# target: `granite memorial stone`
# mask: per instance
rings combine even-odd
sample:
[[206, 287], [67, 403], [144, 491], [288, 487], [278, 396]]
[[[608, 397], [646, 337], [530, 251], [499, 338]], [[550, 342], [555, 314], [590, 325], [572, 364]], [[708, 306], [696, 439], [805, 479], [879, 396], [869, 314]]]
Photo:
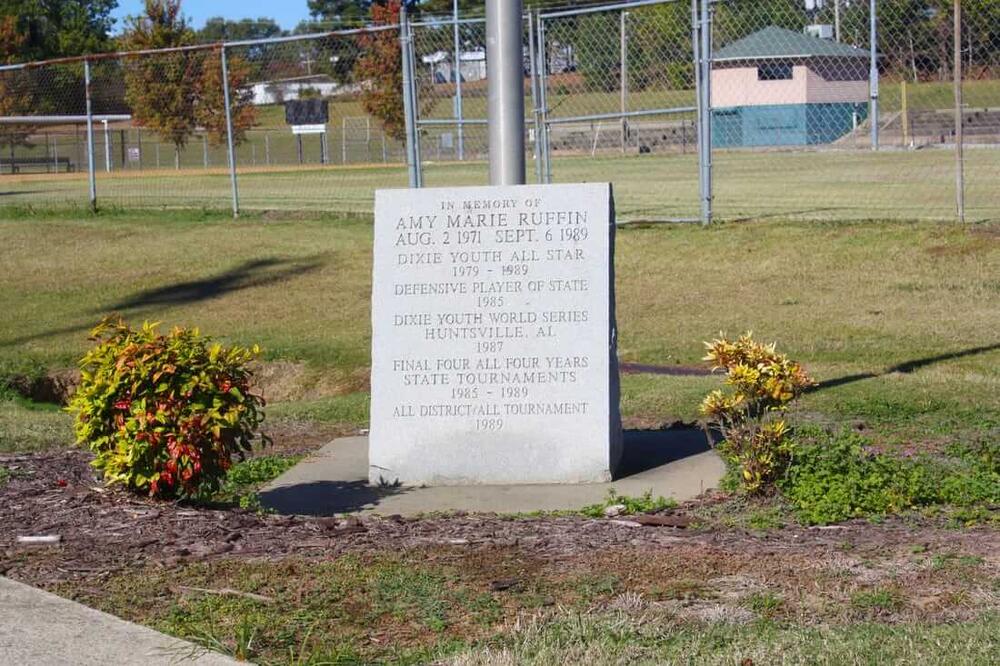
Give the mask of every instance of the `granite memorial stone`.
[[622, 452], [613, 284], [614, 225], [611, 186], [604, 184], [384, 190], [376, 192], [372, 314], [372, 389], [369, 461], [371, 482], [410, 485], [578, 483], [609, 481]]

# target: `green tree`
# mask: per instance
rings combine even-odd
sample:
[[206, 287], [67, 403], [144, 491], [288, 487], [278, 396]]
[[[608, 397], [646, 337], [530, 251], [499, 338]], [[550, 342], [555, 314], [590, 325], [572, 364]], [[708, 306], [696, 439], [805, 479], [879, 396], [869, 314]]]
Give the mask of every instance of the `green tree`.
[[211, 43], [225, 41], [260, 39], [280, 36], [283, 32], [273, 18], [245, 18], [238, 20], [231, 20], [220, 16], [207, 19], [205, 24], [196, 34], [196, 40], [200, 43]]
[[589, 90], [610, 92], [618, 89], [620, 80], [620, 42], [619, 15], [615, 13], [595, 13], [582, 16], [578, 19], [574, 42], [574, 51], [579, 67]]
[[372, 4], [371, 0], [308, 0], [307, 4], [311, 17], [329, 27], [326, 29], [335, 29], [341, 27], [356, 27], [367, 22]]
[[14, 58], [18, 62], [78, 55], [108, 50], [112, 44], [109, 35], [114, 23], [111, 13], [118, 5], [117, 0], [0, 0], [0, 17], [15, 17], [17, 31], [25, 38]]

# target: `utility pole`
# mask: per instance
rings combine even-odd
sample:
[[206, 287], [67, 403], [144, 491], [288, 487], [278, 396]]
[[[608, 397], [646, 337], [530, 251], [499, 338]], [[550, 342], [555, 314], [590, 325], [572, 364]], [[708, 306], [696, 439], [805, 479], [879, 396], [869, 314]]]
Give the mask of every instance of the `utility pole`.
[[516, 185], [525, 183], [524, 108], [522, 27], [523, 15], [523, 0], [486, 0], [489, 152], [490, 185]]

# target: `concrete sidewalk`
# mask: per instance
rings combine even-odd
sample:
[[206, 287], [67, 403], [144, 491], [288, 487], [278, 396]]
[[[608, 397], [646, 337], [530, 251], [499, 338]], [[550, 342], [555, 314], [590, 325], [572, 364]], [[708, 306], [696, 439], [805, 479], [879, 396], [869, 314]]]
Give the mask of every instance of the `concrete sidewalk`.
[[527, 513], [537, 511], [577, 510], [587, 505], [602, 502], [612, 488], [620, 495], [640, 496], [646, 491], [682, 502], [717, 486], [725, 471], [724, 463], [710, 448], [703, 432], [692, 427], [657, 431], [626, 431], [623, 463], [619, 478], [609, 483], [583, 484], [483, 485], [424, 487], [391, 487], [373, 486], [368, 483], [368, 437], [352, 437], [335, 440], [301, 462], [260, 491], [262, 504], [284, 514], [327, 515], [350, 513], [412, 516], [427, 513], [456, 511], [510, 513]]
[[6, 578], [0, 576], [0, 666], [165, 666], [170, 665], [227, 666], [243, 663], [194, 645]]

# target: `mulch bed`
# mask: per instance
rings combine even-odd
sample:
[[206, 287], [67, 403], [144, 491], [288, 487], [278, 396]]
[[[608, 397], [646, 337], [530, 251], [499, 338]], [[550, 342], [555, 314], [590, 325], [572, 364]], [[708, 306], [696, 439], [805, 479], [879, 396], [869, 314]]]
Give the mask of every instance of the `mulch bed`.
[[[795, 527], [761, 533], [722, 528], [684, 529], [682, 520], [648, 520], [641, 526], [629, 520], [553, 517], [514, 519], [491, 515], [456, 515], [415, 520], [397, 517], [348, 519], [261, 515], [234, 509], [218, 509], [140, 499], [118, 490], [106, 488], [89, 465], [90, 455], [79, 450], [18, 456], [0, 456], [0, 463], [15, 473], [0, 490], [0, 574], [42, 586], [158, 563], [169, 566], [184, 562], [229, 557], [279, 558], [290, 556], [334, 557], [345, 552], [395, 551], [425, 547], [450, 547], [470, 549], [517, 549], [537, 558], [568, 558], [597, 551], [633, 547], [663, 549], [686, 544], [739, 553], [779, 554], [808, 553], [818, 557], [839, 551], [848, 543], [855, 553], [880, 552], [917, 545], [988, 556], [1000, 551], [1000, 531], [992, 529], [949, 529], [936, 525], [915, 525], [896, 519], [877, 525], [859, 521], [832, 528], [814, 529]], [[18, 543], [17, 536], [58, 535], [61, 539], [57, 545], [27, 545]], [[671, 513], [675, 518], [684, 515], [685, 506]]]

